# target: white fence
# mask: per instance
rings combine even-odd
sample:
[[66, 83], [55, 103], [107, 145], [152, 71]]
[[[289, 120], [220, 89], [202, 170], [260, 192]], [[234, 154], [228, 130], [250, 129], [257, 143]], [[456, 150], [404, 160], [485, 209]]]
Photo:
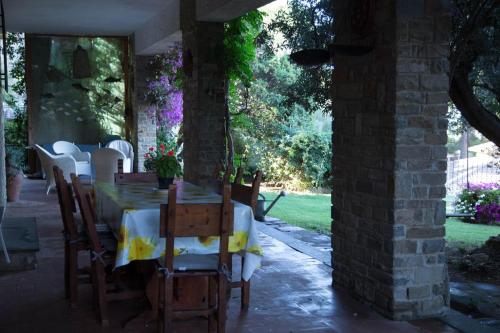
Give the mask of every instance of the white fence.
[[500, 159], [482, 155], [477, 157], [471, 157], [467, 159], [448, 160], [447, 173], [447, 178], [446, 187], [448, 196], [455, 196], [464, 189], [467, 188], [467, 184], [488, 183], [500, 183]]

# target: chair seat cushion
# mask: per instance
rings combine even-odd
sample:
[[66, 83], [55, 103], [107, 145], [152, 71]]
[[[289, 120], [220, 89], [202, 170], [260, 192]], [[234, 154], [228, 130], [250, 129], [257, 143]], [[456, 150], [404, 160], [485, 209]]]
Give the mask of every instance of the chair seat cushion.
[[218, 255], [200, 255], [188, 254], [186, 255], [174, 256], [174, 269], [179, 271], [200, 270], [218, 270]]

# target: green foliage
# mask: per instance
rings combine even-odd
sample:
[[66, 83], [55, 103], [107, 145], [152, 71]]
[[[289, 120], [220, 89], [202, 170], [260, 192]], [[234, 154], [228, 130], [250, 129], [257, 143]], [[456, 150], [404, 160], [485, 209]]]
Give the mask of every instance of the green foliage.
[[286, 94], [296, 81], [300, 73], [296, 66], [292, 65], [286, 57], [259, 57], [253, 67], [255, 79], [248, 87], [240, 84], [235, 87], [235, 98], [230, 98], [230, 108], [233, 115], [232, 128], [236, 156], [240, 157], [241, 162], [246, 168], [247, 174], [253, 173], [257, 168], [264, 172], [266, 181], [297, 189], [328, 186], [331, 158], [331, 132], [317, 133], [314, 116], [310, 114], [299, 104], [288, 105]]
[[4, 131], [6, 150], [6, 164], [8, 173], [17, 173], [17, 170], [24, 169], [26, 164], [24, 148], [28, 145], [28, 133], [27, 114], [25, 106], [26, 93], [25, 76], [25, 51], [24, 34], [20, 33], [7, 33], [7, 52], [10, 63], [9, 82], [11, 92], [2, 91], [3, 98], [6, 105], [14, 110], [14, 119], [5, 119], [5, 126]]
[[303, 132], [294, 136], [291, 140], [290, 145], [287, 149], [288, 157], [289, 162], [299, 175], [314, 187], [319, 187], [329, 185], [329, 181], [331, 174], [331, 159], [332, 155], [331, 136], [308, 132]]
[[20, 148], [15, 146], [10, 145], [6, 145], [5, 148], [5, 163], [7, 170], [21, 170], [25, 167], [25, 163], [24, 148]]
[[26, 94], [25, 73], [25, 41], [23, 33], [7, 33], [7, 52], [11, 67], [9, 74], [10, 78], [14, 78], [14, 82], [10, 82], [11, 87], [14, 92], [25, 99]]
[[247, 86], [253, 79], [252, 64], [256, 56], [256, 51], [255, 40], [262, 28], [263, 16], [261, 12], [254, 10], [225, 24], [224, 35], [224, 61], [226, 69], [226, 75], [230, 81], [239, 80]]
[[[125, 110], [125, 86], [122, 62], [123, 56], [122, 40], [113, 38], [82, 38], [73, 39], [73, 50], [78, 45], [82, 45], [89, 53], [89, 57], [93, 67], [92, 77], [87, 79], [81, 79], [80, 81], [89, 91], [81, 96], [76, 95], [77, 99], [88, 96], [86, 103], [89, 107], [89, 111], [79, 114], [81, 118], [86, 118], [90, 114], [97, 119], [102, 138], [108, 135], [116, 135], [125, 136], [124, 116]], [[55, 66], [60, 66], [60, 70], [65, 73], [69, 73], [71, 69], [64, 66], [67, 62], [63, 60], [54, 62]], [[105, 78], [112, 77], [122, 79], [117, 82], [106, 82]], [[59, 43], [60, 52], [65, 52], [64, 44]]]
[[[288, 53], [308, 48], [326, 48], [333, 40], [332, 26], [334, 21], [332, 8], [333, 0], [289, 0], [287, 9], [281, 10], [265, 30], [259, 40], [264, 46], [267, 53], [276, 54], [277, 48]], [[301, 68], [298, 77], [285, 96], [288, 105], [299, 104], [307, 110], [312, 113], [319, 109], [326, 113], [331, 113], [332, 104], [330, 93], [330, 87], [332, 72], [332, 68], [328, 66], [319, 66], [311, 68]], [[273, 40], [276, 34], [282, 34], [282, 43], [274, 46]]]
[[27, 113], [24, 107], [19, 105], [13, 98], [10, 94], [4, 92], [4, 97], [6, 104], [14, 109], [14, 118], [5, 121], [5, 144], [17, 147], [20, 149], [24, 149], [24, 147], [28, 145], [27, 118]]

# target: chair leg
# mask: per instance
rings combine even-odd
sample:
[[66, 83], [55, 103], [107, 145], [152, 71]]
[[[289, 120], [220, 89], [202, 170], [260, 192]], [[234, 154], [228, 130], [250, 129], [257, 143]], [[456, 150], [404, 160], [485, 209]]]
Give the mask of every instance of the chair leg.
[[105, 271], [103, 265], [99, 262], [95, 262], [94, 265], [96, 270], [97, 294], [97, 298], [99, 318], [102, 326], [105, 327], [109, 326], [109, 322], [107, 314], [106, 290], [106, 278]]
[[51, 187], [51, 185], [47, 185], [46, 195], [48, 195], [50, 191]]
[[225, 331], [226, 316], [227, 304], [226, 293], [227, 295], [227, 282], [225, 274], [218, 274], [218, 299], [217, 322], [217, 333], [224, 333]]
[[162, 322], [163, 320], [163, 333], [169, 333], [173, 331], [172, 325], [173, 317], [173, 277], [167, 278], [163, 275], [164, 285], [164, 296]]
[[70, 255], [69, 246], [68, 242], [65, 242], [64, 247], [64, 277], [65, 293], [65, 297], [67, 300], [70, 296], [70, 292], [69, 271], [69, 267]]
[[69, 274], [68, 279], [70, 305], [73, 309], [77, 307], [78, 283], [78, 254], [77, 249], [75, 245], [69, 245], [69, 254], [68, 265], [69, 263], [68, 274]]
[[[208, 297], [208, 307], [211, 308], [215, 308], [217, 305], [217, 281], [215, 277], [211, 276], [208, 277], [209, 282]], [[209, 332], [213, 332], [217, 330], [217, 318], [216, 314], [213, 314], [208, 316], [208, 330]]]
[[[0, 241], [6, 262], [9, 264], [11, 263], [11, 262], [6, 246], [5, 241], [4, 239], [2, 229], [0, 224]], [[1, 219], [1, 215], [0, 217]]]
[[[249, 308], [250, 296], [250, 281], [245, 281], [242, 276], [241, 279], [241, 309], [245, 310]], [[242, 257], [241, 268], [241, 275], [243, 275], [244, 257]]]

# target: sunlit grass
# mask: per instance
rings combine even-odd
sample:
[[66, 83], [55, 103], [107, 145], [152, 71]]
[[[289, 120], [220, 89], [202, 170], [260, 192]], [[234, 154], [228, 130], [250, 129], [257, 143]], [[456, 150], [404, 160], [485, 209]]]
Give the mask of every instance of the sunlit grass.
[[[280, 199], [267, 215], [278, 218], [290, 224], [323, 233], [330, 233], [331, 223], [331, 200], [329, 194], [298, 194], [292, 193]], [[456, 218], [449, 218], [445, 224], [446, 232], [446, 238], [449, 244], [465, 247], [479, 246], [485, 242], [489, 237], [500, 234], [500, 227], [487, 225], [466, 223]], [[278, 192], [263, 191], [267, 200], [272, 200], [277, 196]]]

